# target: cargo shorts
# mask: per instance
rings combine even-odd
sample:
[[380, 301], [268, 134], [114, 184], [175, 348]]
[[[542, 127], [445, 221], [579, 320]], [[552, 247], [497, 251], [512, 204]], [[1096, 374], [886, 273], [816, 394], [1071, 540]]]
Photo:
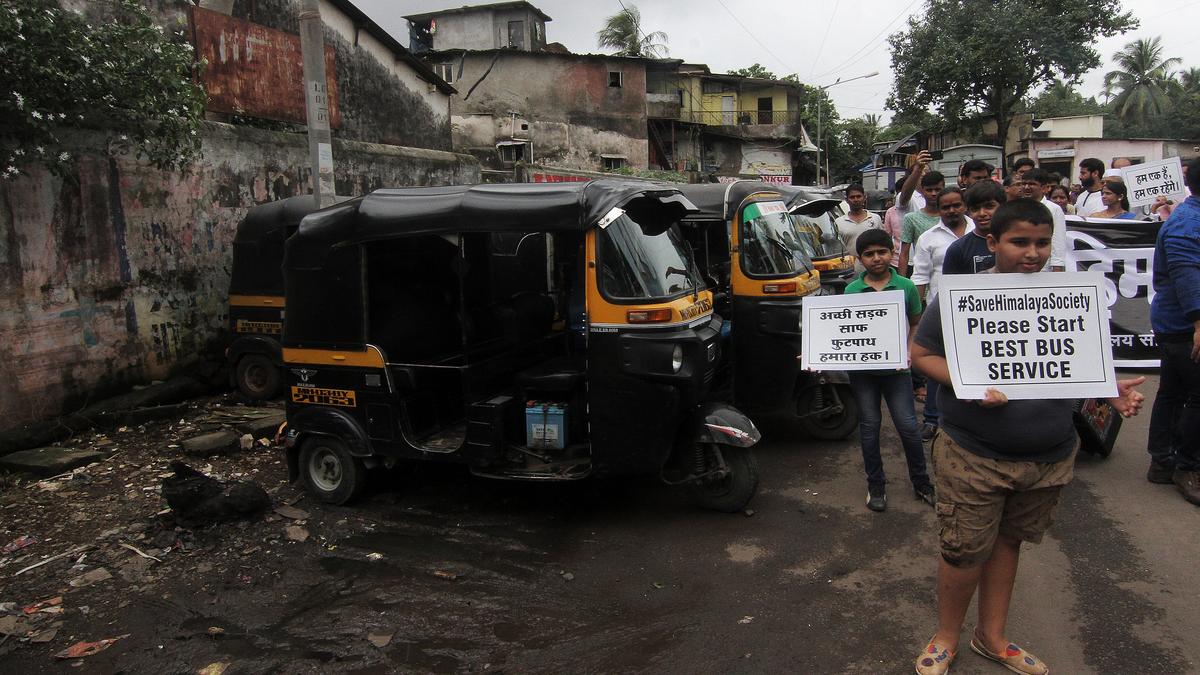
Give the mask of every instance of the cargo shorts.
[[1039, 543], [1052, 522], [1062, 488], [1073, 479], [1075, 452], [1062, 461], [1049, 463], [997, 460], [979, 456], [960, 446], [943, 431], [939, 431], [932, 445], [932, 457], [937, 499], [936, 510], [939, 527], [941, 552], [944, 559], [954, 567], [975, 567], [988, 560], [998, 535], [1004, 534], [1024, 542]]

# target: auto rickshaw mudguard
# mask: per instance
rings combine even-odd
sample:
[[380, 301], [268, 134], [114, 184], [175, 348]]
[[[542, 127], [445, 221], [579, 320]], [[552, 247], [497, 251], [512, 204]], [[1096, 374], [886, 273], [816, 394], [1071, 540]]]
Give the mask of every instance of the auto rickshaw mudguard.
[[358, 457], [369, 457], [374, 454], [373, 447], [365, 431], [357, 421], [348, 414], [330, 407], [305, 407], [288, 417], [287, 457], [289, 480], [295, 480], [298, 475], [298, 455], [300, 447], [307, 436], [316, 435], [332, 436], [344, 442], [351, 455]]
[[710, 402], [699, 407], [694, 417], [692, 438], [698, 443], [713, 443], [738, 447], [751, 447], [761, 439], [761, 433], [748, 417], [735, 408], [727, 404], [716, 402]]
[[271, 359], [272, 363], [279, 367], [283, 366], [282, 349], [279, 340], [261, 336], [242, 336], [233, 340], [228, 351], [228, 362], [234, 364], [243, 356], [247, 354], [257, 354], [266, 356]]

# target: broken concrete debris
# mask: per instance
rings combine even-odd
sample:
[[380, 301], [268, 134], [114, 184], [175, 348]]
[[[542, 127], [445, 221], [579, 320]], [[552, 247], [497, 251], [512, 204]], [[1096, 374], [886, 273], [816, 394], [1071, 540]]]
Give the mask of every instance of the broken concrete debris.
[[68, 472], [76, 468], [105, 459], [109, 454], [101, 450], [82, 448], [71, 448], [51, 446], [16, 452], [0, 457], [0, 468], [30, 474], [41, 477], [48, 477]]

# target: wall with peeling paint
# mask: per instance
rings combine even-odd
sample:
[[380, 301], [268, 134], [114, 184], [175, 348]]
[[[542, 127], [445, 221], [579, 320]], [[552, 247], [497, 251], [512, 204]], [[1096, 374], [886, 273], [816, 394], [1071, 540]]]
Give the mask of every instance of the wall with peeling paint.
[[[495, 154], [497, 142], [529, 141], [533, 156], [525, 161], [585, 170], [603, 170], [602, 155], [623, 156], [632, 168], [646, 169], [648, 161], [646, 98], [646, 68], [643, 60], [604, 56], [494, 50], [462, 53], [463, 74], [457, 84], [459, 91], [451, 100], [454, 147], [484, 156]], [[619, 86], [610, 86], [610, 73], [620, 73]]]
[[[220, 342], [226, 320], [231, 245], [236, 225], [252, 205], [310, 192], [307, 141], [304, 135], [209, 123], [204, 128], [203, 158], [184, 173], [164, 173], [130, 157], [110, 159], [101, 154], [83, 154], [67, 181], [35, 169], [30, 176], [0, 183], [0, 429], [51, 416], [183, 368]], [[434, 150], [335, 141], [337, 194], [357, 196], [382, 186], [427, 185], [480, 182], [479, 164], [472, 157]]]

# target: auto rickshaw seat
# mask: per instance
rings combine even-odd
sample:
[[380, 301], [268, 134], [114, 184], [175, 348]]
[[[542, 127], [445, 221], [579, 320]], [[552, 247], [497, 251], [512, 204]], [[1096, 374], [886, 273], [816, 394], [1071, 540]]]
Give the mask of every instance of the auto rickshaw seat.
[[556, 393], [570, 393], [582, 384], [585, 376], [583, 360], [573, 357], [556, 357], [520, 372], [516, 376], [516, 384], [526, 391]]

